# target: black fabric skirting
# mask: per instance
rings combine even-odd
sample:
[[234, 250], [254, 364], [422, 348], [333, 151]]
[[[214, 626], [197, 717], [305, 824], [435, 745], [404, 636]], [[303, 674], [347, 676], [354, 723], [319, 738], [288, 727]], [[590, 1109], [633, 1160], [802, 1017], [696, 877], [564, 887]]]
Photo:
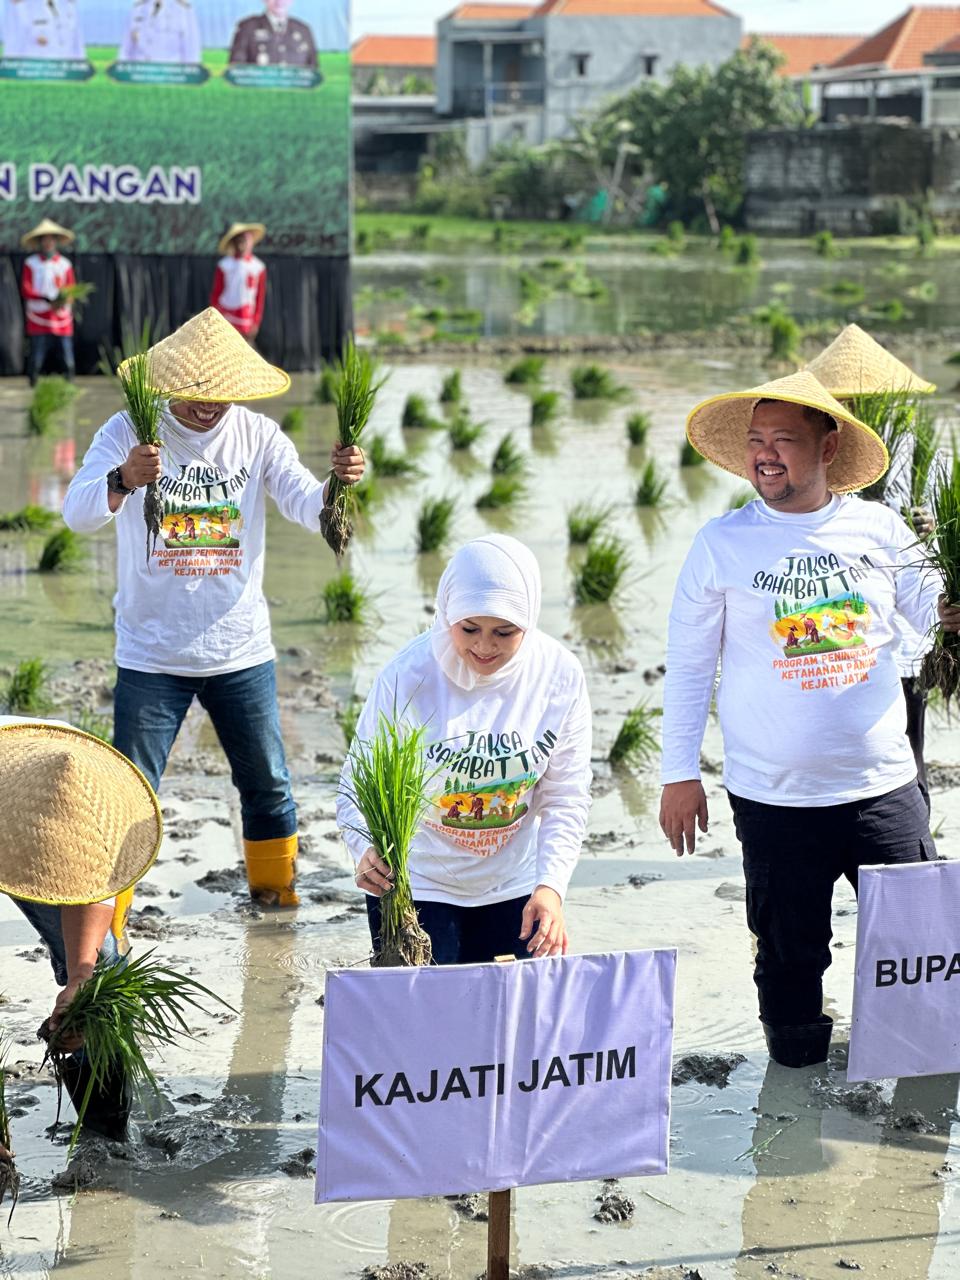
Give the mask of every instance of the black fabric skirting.
[[[95, 284], [95, 291], [81, 309], [75, 332], [77, 373], [95, 373], [106, 355], [122, 349], [128, 334], [138, 338], [147, 321], [152, 342], [166, 336], [207, 305], [217, 259], [209, 254], [196, 256], [75, 254], [69, 253], [78, 280]], [[264, 317], [256, 347], [267, 360], [289, 372], [311, 370], [338, 354], [352, 325], [349, 258], [263, 257], [269, 271]], [[24, 373], [26, 348], [19, 280], [24, 254], [0, 254], [0, 377]]]

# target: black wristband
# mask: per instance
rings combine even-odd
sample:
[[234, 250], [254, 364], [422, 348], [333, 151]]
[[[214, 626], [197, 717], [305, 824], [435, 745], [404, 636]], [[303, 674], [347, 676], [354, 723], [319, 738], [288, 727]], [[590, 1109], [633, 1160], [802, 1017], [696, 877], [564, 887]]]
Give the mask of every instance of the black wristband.
[[124, 485], [121, 476], [121, 468], [118, 466], [110, 471], [106, 476], [108, 492], [118, 494], [123, 496], [127, 496], [135, 492], [135, 488], [130, 488]]

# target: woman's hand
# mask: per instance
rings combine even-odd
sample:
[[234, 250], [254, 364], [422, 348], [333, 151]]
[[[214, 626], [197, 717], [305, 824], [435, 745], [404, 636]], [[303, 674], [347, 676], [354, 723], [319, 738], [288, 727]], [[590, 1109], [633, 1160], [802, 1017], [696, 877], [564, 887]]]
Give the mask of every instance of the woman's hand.
[[520, 936], [521, 940], [527, 940], [527, 950], [533, 958], [566, 954], [567, 942], [561, 897], [554, 889], [541, 885], [536, 888], [523, 909]]
[[[86, 966], [73, 975], [59, 993], [48, 1021], [50, 1033], [56, 1032], [68, 1007], [80, 986], [92, 976], [93, 970], [92, 966]], [[58, 1040], [57, 1050], [70, 1054], [83, 1046], [83, 1037], [79, 1032]]]
[[387, 863], [378, 855], [373, 847], [369, 847], [360, 859], [354, 876], [358, 887], [368, 894], [378, 898], [394, 888], [393, 872]]

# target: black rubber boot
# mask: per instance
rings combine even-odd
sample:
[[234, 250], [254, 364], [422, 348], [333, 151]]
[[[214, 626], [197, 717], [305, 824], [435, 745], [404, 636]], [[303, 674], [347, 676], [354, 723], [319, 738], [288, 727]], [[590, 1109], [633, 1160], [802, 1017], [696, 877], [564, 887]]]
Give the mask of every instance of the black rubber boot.
[[[127, 1128], [132, 1102], [132, 1096], [128, 1078], [119, 1066], [110, 1072], [102, 1087], [92, 1090], [83, 1123], [83, 1128], [114, 1141], [123, 1141], [127, 1135]], [[63, 1066], [63, 1080], [75, 1109], [79, 1113], [90, 1079], [89, 1063], [82, 1053], [69, 1055]]]
[[832, 1020], [823, 1014], [819, 1020], [808, 1024], [773, 1026], [766, 1023], [762, 1024], [770, 1057], [778, 1064], [788, 1067], [799, 1068], [821, 1063], [827, 1060], [832, 1030]]

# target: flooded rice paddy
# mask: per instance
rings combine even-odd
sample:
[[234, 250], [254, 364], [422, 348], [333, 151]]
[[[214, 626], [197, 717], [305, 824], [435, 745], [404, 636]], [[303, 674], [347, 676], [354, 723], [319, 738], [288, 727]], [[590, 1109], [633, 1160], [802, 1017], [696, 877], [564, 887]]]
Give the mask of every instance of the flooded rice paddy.
[[[561, 392], [562, 412], [551, 427], [529, 428], [530, 398], [503, 383], [503, 363], [461, 361], [466, 401], [488, 431], [471, 451], [453, 455], [444, 432], [399, 430], [400, 409], [410, 390], [425, 393], [437, 417], [439, 384], [454, 363], [397, 363], [379, 399], [373, 429], [417, 458], [419, 478], [383, 481], [347, 558], [371, 599], [364, 626], [324, 626], [319, 595], [336, 568], [322, 541], [270, 515], [267, 582], [278, 648], [283, 716], [303, 831], [301, 908], [291, 916], [261, 915], [244, 900], [237, 811], [222, 755], [202, 714], [189, 717], [161, 792], [168, 825], [159, 864], [137, 894], [134, 941], [218, 990], [234, 1010], [197, 1019], [197, 1040], [167, 1053], [159, 1068], [165, 1096], [152, 1118], [140, 1113], [130, 1147], [88, 1150], [74, 1179], [52, 1187], [65, 1165], [67, 1130], [48, 1136], [57, 1105], [34, 1032], [55, 994], [50, 969], [26, 923], [0, 898], [0, 1018], [13, 1040], [12, 1123], [24, 1189], [11, 1225], [0, 1225], [0, 1277], [68, 1275], [79, 1280], [137, 1280], [158, 1275], [334, 1280], [397, 1263], [391, 1274], [473, 1280], [485, 1267], [485, 1226], [470, 1205], [441, 1200], [314, 1207], [310, 1152], [315, 1140], [325, 966], [361, 962], [368, 951], [367, 925], [332, 818], [342, 740], [334, 713], [351, 692], [364, 693], [383, 660], [425, 625], [444, 556], [415, 554], [415, 517], [423, 496], [453, 496], [459, 503], [452, 544], [492, 528], [510, 531], [533, 546], [544, 572], [544, 628], [570, 642], [585, 662], [595, 711], [596, 795], [587, 843], [567, 903], [574, 950], [677, 945], [680, 955], [675, 1052], [687, 1060], [673, 1094], [671, 1172], [665, 1178], [625, 1180], [618, 1190], [635, 1205], [625, 1222], [598, 1222], [599, 1183], [523, 1188], [514, 1196], [515, 1263], [526, 1277], [627, 1277], [655, 1267], [655, 1277], [832, 1279], [845, 1269], [889, 1280], [948, 1280], [960, 1273], [960, 1144], [955, 1077], [848, 1087], [844, 1075], [857, 907], [845, 885], [838, 888], [834, 962], [826, 986], [838, 1033], [829, 1065], [793, 1072], [768, 1064], [756, 1015], [739, 858], [715, 767], [722, 751], [715, 721], [704, 744], [712, 823], [694, 858], [675, 859], [658, 830], [656, 771], [613, 773], [603, 762], [624, 711], [642, 700], [659, 703], [666, 619], [676, 571], [698, 526], [726, 508], [739, 482], [708, 468], [678, 468], [684, 413], [702, 396], [761, 380], [769, 372], [759, 358], [685, 354], [608, 363], [629, 394], [613, 404], [575, 404], [569, 395], [569, 360], [549, 361], [544, 384]], [[107, 710], [111, 682], [113, 544], [110, 530], [88, 540], [86, 570], [58, 577], [35, 573], [41, 536], [0, 534], [0, 668], [37, 654], [49, 663], [59, 710]], [[95, 429], [117, 404], [106, 382], [91, 380], [50, 439], [26, 438], [24, 384], [0, 383], [0, 511], [35, 502], [54, 508]], [[612, 530], [629, 545], [632, 561], [627, 585], [616, 606], [575, 607], [570, 578], [581, 552], [567, 550], [565, 512], [582, 498], [612, 505]], [[927, 737], [941, 852], [960, 857], [960, 734], [936, 714]], [[513, 510], [484, 514], [473, 503], [488, 483], [491, 452], [508, 430], [528, 457], [528, 496]], [[311, 403], [313, 379], [300, 376], [276, 414], [303, 404], [308, 421], [297, 442], [307, 461], [321, 471], [334, 431], [333, 412]], [[899, 352], [946, 390], [938, 402], [946, 420], [956, 415], [947, 349], [907, 344]], [[632, 495], [645, 457], [654, 456], [669, 478], [668, 504], [658, 511], [636, 509]], [[627, 446], [624, 419], [639, 408], [653, 417], [646, 451]]]

